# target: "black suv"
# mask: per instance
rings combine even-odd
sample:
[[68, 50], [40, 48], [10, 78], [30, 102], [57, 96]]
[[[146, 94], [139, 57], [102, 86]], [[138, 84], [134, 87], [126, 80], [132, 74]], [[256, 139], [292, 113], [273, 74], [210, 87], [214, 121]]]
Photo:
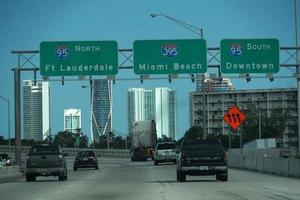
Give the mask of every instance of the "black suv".
[[78, 168], [93, 168], [98, 169], [98, 161], [96, 155], [93, 151], [79, 151], [76, 156], [75, 159], [73, 167], [74, 171], [77, 171]]
[[61, 181], [67, 180], [67, 166], [66, 162], [65, 157], [68, 154], [63, 154], [59, 146], [53, 145], [35, 145], [37, 146], [32, 146], [28, 155], [27, 156], [25, 172], [26, 177], [26, 181], [35, 181], [37, 176], [58, 176], [60, 182]]
[[216, 175], [216, 180], [227, 181], [228, 177], [227, 159], [226, 154], [220, 141], [216, 140], [209, 139], [203, 140], [205, 139], [191, 138], [184, 138], [181, 144], [179, 153], [177, 159], [177, 181], [183, 182], [186, 181], [186, 175], [198, 176], [205, 175]]

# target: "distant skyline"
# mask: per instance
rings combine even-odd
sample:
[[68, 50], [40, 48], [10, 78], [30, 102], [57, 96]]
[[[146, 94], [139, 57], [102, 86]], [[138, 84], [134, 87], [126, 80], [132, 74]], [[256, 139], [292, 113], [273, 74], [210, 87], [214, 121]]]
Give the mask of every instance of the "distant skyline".
[[[155, 0], [148, 2], [135, 0], [129, 1], [101, 1], [95, 0], [85, 1], [79, 0], [75, 1], [65, 0], [42, 1], [36, 0], [19, 1], [15, 0], [3, 0], [0, 4], [0, 96], [10, 99], [11, 137], [14, 138], [14, 103], [13, 72], [10, 70], [18, 65], [18, 58], [16, 54], [11, 54], [11, 50], [39, 50], [40, 43], [44, 41], [95, 41], [116, 40], [120, 49], [131, 49], [135, 40], [176, 39], [193, 39], [201, 37], [164, 17], [160, 16], [152, 18], [150, 13], [162, 13], [181, 20], [187, 23], [203, 29], [203, 35], [208, 47], [219, 47], [221, 39], [266, 38], [278, 38], [281, 47], [295, 47], [294, 4], [294, 0], [254, 0], [250, 1], [244, 0], [203, 0], [171, 1], [173, 2]], [[149, 78], [163, 77], [165, 79], [158, 79], [144, 80], [142, 86], [139, 80], [139, 76], [133, 73], [133, 69], [121, 69], [117, 75], [115, 83], [112, 87], [113, 101], [113, 129], [127, 135], [127, 88], [140, 87], [146, 88], [167, 87], [176, 91], [178, 117], [177, 122], [178, 137], [182, 136], [189, 127], [189, 93], [196, 90], [196, 83], [187, 78], [190, 75], [179, 75], [178, 78], [169, 83], [166, 75], [153, 75]], [[72, 107], [82, 109], [82, 130], [90, 139], [90, 88], [82, 89], [81, 85], [89, 85], [89, 80], [79, 81], [78, 77], [65, 77], [65, 79], [72, 79], [72, 81], [65, 81], [64, 85], [58, 80], [62, 77], [50, 77], [51, 93], [50, 97], [51, 111], [51, 129], [54, 134], [63, 130], [63, 109]], [[237, 74], [222, 75], [227, 78], [231, 78], [232, 82], [236, 89], [252, 89], [287, 88], [296, 87], [296, 79], [292, 78], [295, 68], [281, 68], [279, 73], [274, 75], [274, 81], [270, 82], [263, 73], [259, 78], [254, 78], [255, 74], [251, 74], [252, 80], [248, 82]], [[7, 118], [7, 103], [0, 98], [0, 135], [8, 137]], [[33, 73], [27, 72], [22, 73], [21, 82], [24, 80], [33, 79]], [[31, 60], [35, 65], [39, 67], [39, 54]], [[25, 63], [24, 67], [33, 67], [21, 56], [20, 62]], [[284, 62], [288, 55], [282, 52], [280, 60]], [[123, 62], [126, 58], [119, 53], [119, 64]], [[216, 73], [216, 69], [209, 69], [208, 73]], [[104, 79], [104, 76], [97, 76], [92, 79]], [[298, 11], [300, 11], [300, 1], [298, 0]], [[298, 13], [298, 34], [300, 21]], [[41, 79], [41, 75], [37, 72], [37, 78]]]

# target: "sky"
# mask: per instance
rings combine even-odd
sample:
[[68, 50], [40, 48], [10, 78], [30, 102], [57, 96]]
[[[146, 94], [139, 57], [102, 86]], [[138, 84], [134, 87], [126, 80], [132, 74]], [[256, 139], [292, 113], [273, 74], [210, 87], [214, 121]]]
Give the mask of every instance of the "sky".
[[[150, 17], [150, 13], [162, 13], [203, 29], [204, 37], [208, 47], [219, 47], [221, 39], [240, 39], [273, 38], [278, 39], [281, 47], [295, 47], [295, 42], [294, 0], [187, 0], [183, 1], [175, 0], [162, 1], [158, 0], [147, 1], [135, 0], [119, 1], [115, 0], [53, 0], [49, 1], [31, 0], [0, 0], [0, 96], [10, 99], [11, 127], [11, 137], [14, 137], [14, 101], [13, 72], [10, 70], [18, 65], [17, 55], [11, 53], [12, 50], [39, 50], [39, 44], [44, 41], [98, 41], [113, 40], [117, 41], [119, 49], [132, 49], [134, 40], [179, 39], [194, 39], [200, 36], [166, 18], [161, 16], [154, 18]], [[169, 83], [167, 79], [159, 80], [145, 80], [143, 84], [134, 79], [140, 77], [134, 74], [133, 69], [120, 70], [116, 77], [116, 82], [113, 86], [113, 129], [127, 135], [127, 94], [128, 88], [137, 87], [143, 87], [149, 89], [157, 87], [167, 87], [176, 91], [177, 99], [177, 138], [181, 137], [190, 126], [189, 117], [189, 93], [195, 91], [196, 85], [188, 79], [177, 79]], [[78, 77], [67, 77], [75, 81], [66, 81], [64, 85], [57, 81], [61, 77], [51, 77], [51, 122], [52, 135], [63, 129], [63, 110], [67, 108], [77, 108], [82, 110], [82, 131], [90, 137], [89, 89], [82, 89], [81, 85], [89, 85], [89, 81], [78, 81]], [[236, 89], [255, 89], [296, 87], [296, 80], [292, 78], [295, 68], [281, 68], [274, 81], [270, 82], [267, 78], [254, 78], [248, 84], [244, 78], [237, 78], [238, 74], [232, 74], [232, 81]], [[0, 135], [8, 137], [7, 103], [0, 98]], [[32, 72], [23, 72], [21, 80], [33, 79]], [[39, 54], [32, 59], [33, 63], [39, 66]], [[287, 55], [281, 55], [280, 59], [283, 63]], [[125, 57], [119, 56], [119, 64], [123, 61]], [[300, 12], [300, 0], [296, 9]], [[134, 80], [118, 80], [118, 79], [132, 78]], [[300, 19], [298, 13], [298, 33]], [[28, 62], [24, 67], [31, 67]], [[231, 75], [223, 74], [225, 78]], [[185, 74], [178, 77], [187, 77]], [[212, 74], [216, 72], [209, 69]], [[38, 74], [38, 80], [42, 77]], [[158, 77], [167, 77], [162, 75]]]

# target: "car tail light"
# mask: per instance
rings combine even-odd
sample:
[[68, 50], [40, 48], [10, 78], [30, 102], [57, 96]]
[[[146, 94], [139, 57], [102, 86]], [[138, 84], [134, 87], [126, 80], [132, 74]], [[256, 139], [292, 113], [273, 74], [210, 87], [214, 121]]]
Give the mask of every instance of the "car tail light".
[[224, 161], [227, 162], [228, 160], [227, 154], [225, 153], [224, 157]]
[[181, 159], [180, 157], [181, 162], [187, 161], [186, 160], [186, 155], [183, 151], [181, 154]]

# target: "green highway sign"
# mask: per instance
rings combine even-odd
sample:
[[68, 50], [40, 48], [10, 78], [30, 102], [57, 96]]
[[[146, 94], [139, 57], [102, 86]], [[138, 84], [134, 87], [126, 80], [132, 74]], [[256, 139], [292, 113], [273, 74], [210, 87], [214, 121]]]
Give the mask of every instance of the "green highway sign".
[[203, 73], [207, 71], [207, 56], [206, 41], [202, 39], [187, 39], [183, 40], [139, 40], [135, 41], [133, 46], [134, 58], [134, 72], [137, 74], [184, 74], [199, 73]]
[[221, 54], [221, 69], [222, 73], [275, 73], [279, 72], [280, 63], [279, 56], [279, 52], [280, 50], [279, 45], [279, 41], [276, 39], [223, 39], [221, 42], [221, 46], [220, 50]]
[[118, 51], [117, 42], [113, 41], [73, 41], [69, 42], [42, 42], [40, 45], [40, 71], [42, 76], [73, 76], [77, 75], [81, 76], [88, 75], [116, 75], [118, 72]]

